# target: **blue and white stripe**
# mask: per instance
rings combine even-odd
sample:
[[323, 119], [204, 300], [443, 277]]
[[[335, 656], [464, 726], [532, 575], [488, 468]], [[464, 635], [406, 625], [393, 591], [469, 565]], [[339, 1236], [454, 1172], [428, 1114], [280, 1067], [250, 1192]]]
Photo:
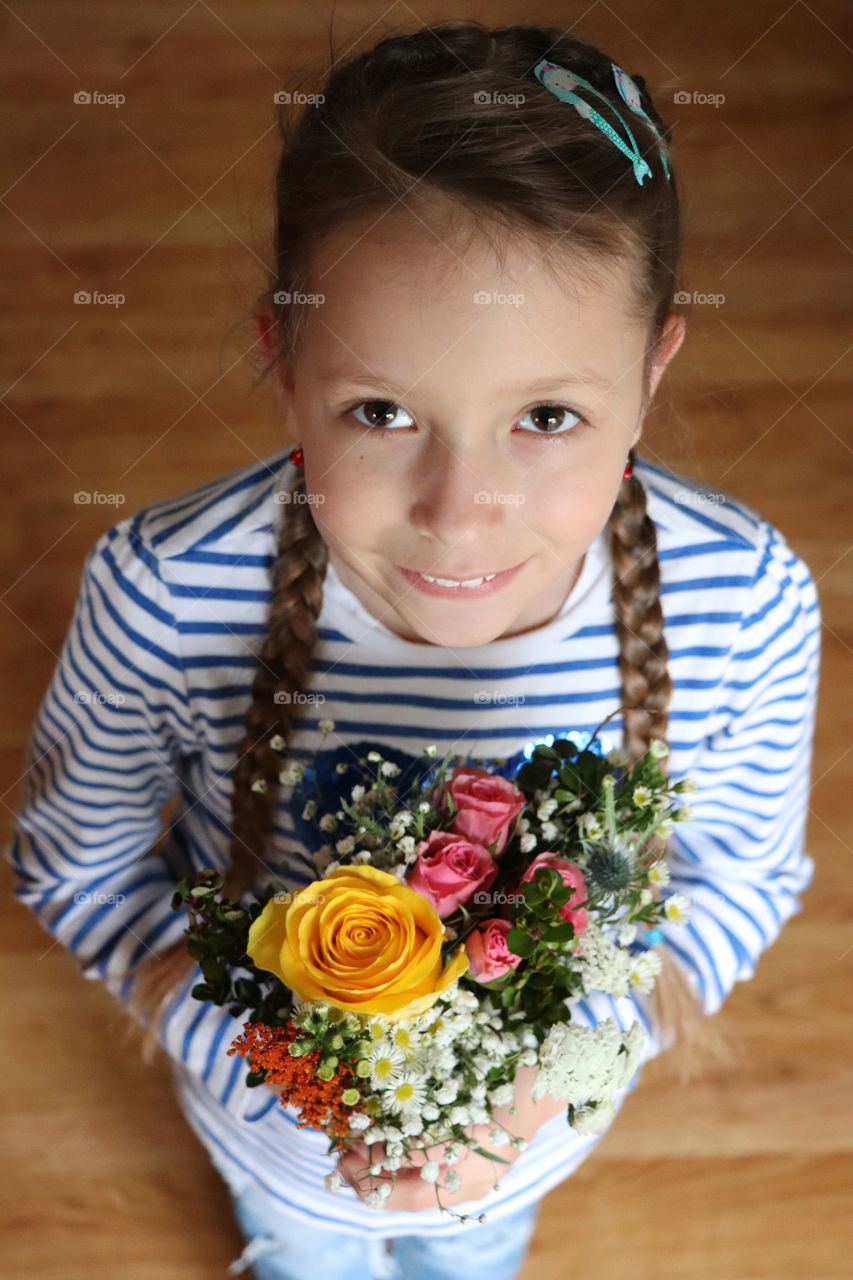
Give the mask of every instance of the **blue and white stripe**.
[[[277, 522], [287, 511], [281, 496], [293, 477], [288, 448], [178, 498], [154, 503], [105, 531], [86, 558], [71, 624], [28, 741], [12, 836], [5, 852], [14, 870], [15, 894], [77, 959], [84, 977], [101, 980], [125, 1003], [133, 985], [127, 969], [149, 950], [161, 951], [182, 935], [185, 919], [169, 907], [176, 881], [193, 869], [227, 863], [233, 765], [266, 624]], [[669, 713], [670, 773], [697, 779], [690, 821], [674, 827], [671, 886], [691, 899], [688, 925], [663, 924], [662, 933], [709, 1014], [719, 1009], [735, 983], [752, 977], [759, 957], [797, 910], [814, 871], [804, 846], [820, 651], [820, 614], [815, 582], [778, 530], [731, 496], [709, 506], [699, 485], [640, 459], [636, 465], [657, 531], [665, 621], [674, 691]], [[591, 732], [619, 703], [618, 649], [612, 621], [612, 573], [605, 529], [586, 554], [581, 574], [559, 615], [534, 632], [456, 651], [404, 640], [373, 618], [328, 568], [311, 685], [326, 701], [304, 703], [287, 755], [304, 762], [329, 744], [317, 724], [334, 720], [334, 745], [372, 739], [420, 756], [429, 743], [481, 761], [513, 755], [533, 741], [569, 730]], [[265, 1091], [244, 1088], [245, 1061], [225, 1052], [242, 1025], [226, 1011], [190, 997], [197, 970], [172, 1002], [162, 1037], [189, 1122], [229, 1181], [256, 1179], [273, 1196], [311, 1215], [368, 1235], [460, 1229], [436, 1210], [400, 1214], [370, 1210], [349, 1190], [329, 1195], [321, 1179], [333, 1166], [324, 1136], [303, 1128]], [[561, 1115], [546, 1123], [482, 1208], [496, 1216], [537, 1198], [568, 1175], [600, 1139], [576, 1134]], [[275, 877], [295, 886], [313, 879], [286, 803], [280, 800], [258, 886]], [[592, 998], [576, 1007], [575, 1017], [590, 1023], [613, 1013], [624, 1027], [647, 1016], [644, 996]], [[162, 804], [174, 793], [180, 797], [172, 826], [156, 854]], [[621, 719], [606, 726], [613, 745], [621, 741]], [[653, 1035], [647, 1056], [661, 1050]]]

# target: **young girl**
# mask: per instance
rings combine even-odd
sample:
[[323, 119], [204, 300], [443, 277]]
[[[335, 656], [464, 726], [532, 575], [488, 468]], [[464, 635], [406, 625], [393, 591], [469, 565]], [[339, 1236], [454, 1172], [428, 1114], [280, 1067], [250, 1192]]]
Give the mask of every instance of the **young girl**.
[[[668, 836], [669, 885], [689, 898], [690, 920], [636, 939], [666, 961], [653, 996], [591, 997], [572, 1008], [577, 1020], [641, 1021], [649, 1034], [647, 1058], [686, 1037], [693, 1015], [714, 1014], [795, 912], [814, 868], [803, 848], [819, 659], [819, 609], [812, 577], [778, 531], [745, 505], [635, 456], [647, 408], [684, 335], [684, 319], [672, 310], [682, 232], [667, 130], [643, 84], [594, 47], [557, 29], [456, 22], [390, 38], [334, 66], [322, 93], [288, 125], [278, 175], [275, 267], [257, 313], [289, 445], [272, 455], [180, 497], [156, 502], [104, 532], [88, 555], [69, 633], [33, 730], [11, 848], [17, 895], [77, 958], [85, 976], [103, 981], [169, 1053], [180, 1104], [230, 1189], [248, 1247], [230, 1269], [270, 1280], [310, 1276], [513, 1277], [521, 1266], [542, 1196], [573, 1172], [600, 1139], [567, 1126], [564, 1103], [531, 1102], [525, 1076], [506, 1128], [528, 1140], [493, 1191], [493, 1165], [472, 1153], [459, 1158], [460, 1190], [444, 1200], [485, 1224], [442, 1215], [418, 1170], [402, 1171], [383, 1209], [366, 1205], [368, 1150], [328, 1157], [326, 1137], [303, 1127], [270, 1088], [245, 1088], [246, 1062], [225, 1052], [243, 1022], [189, 994], [202, 975], [184, 951], [185, 915], [169, 906], [177, 880], [207, 865], [225, 868], [228, 895], [250, 894], [275, 878], [293, 888], [317, 877], [295, 833], [295, 809], [269, 739], [282, 735], [292, 764], [369, 740], [420, 757], [427, 744], [491, 768], [519, 764], [533, 743], [573, 731], [588, 734], [615, 710], [602, 744], [636, 760], [656, 737], [669, 743], [668, 771], [697, 781], [691, 817]], [[175, 793], [178, 809], [159, 846], [160, 808]]]

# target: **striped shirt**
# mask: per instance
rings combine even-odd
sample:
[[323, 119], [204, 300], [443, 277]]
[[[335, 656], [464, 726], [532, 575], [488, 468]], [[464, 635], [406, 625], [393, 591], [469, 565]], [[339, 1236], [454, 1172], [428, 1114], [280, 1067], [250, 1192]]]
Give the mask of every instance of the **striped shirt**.
[[[234, 762], [266, 627], [278, 525], [294, 473], [288, 448], [176, 498], [155, 502], [104, 532], [87, 556], [68, 634], [32, 729], [7, 857], [13, 866], [15, 894], [75, 957], [85, 977], [101, 981], [124, 1003], [132, 991], [129, 965], [181, 938], [187, 917], [169, 906], [176, 882], [195, 869], [227, 864]], [[690, 821], [677, 824], [670, 842], [671, 891], [687, 895], [692, 911], [687, 925], [662, 924], [664, 939], [709, 1015], [719, 1009], [736, 982], [752, 978], [758, 958], [794, 913], [814, 871], [804, 847], [820, 648], [820, 605], [810, 572], [777, 530], [741, 502], [639, 459], [636, 464], [657, 532], [663, 610], [674, 690], [669, 710], [670, 774], [695, 778]], [[401, 638], [371, 615], [328, 566], [310, 685], [325, 701], [306, 701], [292, 731], [286, 758], [306, 763], [321, 749], [370, 740], [420, 757], [428, 744], [489, 765], [551, 735], [592, 731], [621, 701], [607, 526], [584, 556], [582, 570], [558, 615], [536, 630], [458, 651]], [[244, 1020], [189, 993], [201, 976], [198, 966], [171, 1001], [161, 1038], [187, 1120], [232, 1188], [252, 1183], [299, 1213], [366, 1236], [468, 1230], [436, 1209], [406, 1212], [370, 1209], [347, 1185], [332, 1195], [322, 1180], [336, 1165], [323, 1134], [302, 1127], [269, 1088], [245, 1088], [246, 1060], [226, 1052]], [[585, 1159], [601, 1137], [576, 1133], [562, 1113], [544, 1123], [489, 1197], [466, 1207], [495, 1218], [540, 1198]], [[256, 889], [275, 879], [290, 887], [314, 880], [283, 792], [273, 804], [273, 825]], [[596, 993], [573, 1006], [573, 1020], [591, 1025], [610, 1015], [624, 1028], [638, 1018], [650, 1032], [645, 1060], [662, 1050], [642, 993], [615, 998]], [[155, 853], [163, 804], [177, 795], [172, 826]], [[621, 745], [621, 718], [608, 723], [604, 747]], [[318, 724], [335, 722], [328, 742]], [[616, 1100], [620, 1107], [640, 1073]]]

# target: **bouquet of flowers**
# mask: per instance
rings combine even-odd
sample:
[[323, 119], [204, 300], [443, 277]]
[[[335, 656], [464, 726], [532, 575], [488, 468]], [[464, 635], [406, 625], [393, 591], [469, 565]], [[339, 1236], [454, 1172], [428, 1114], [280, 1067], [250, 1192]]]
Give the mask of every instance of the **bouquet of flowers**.
[[[645, 1033], [636, 1021], [624, 1032], [611, 1017], [592, 1028], [572, 1023], [572, 1005], [594, 990], [624, 996], [630, 988], [651, 992], [662, 961], [635, 940], [639, 926], [648, 929], [647, 945], [663, 936], [653, 928], [660, 919], [686, 922], [689, 903], [680, 893], [659, 900], [669, 875], [660, 850], [645, 847], [688, 816], [687, 805], [673, 806], [678, 793], [696, 789], [691, 779], [673, 783], [658, 765], [669, 749], [661, 739], [630, 769], [622, 752], [595, 750], [597, 730], [583, 750], [567, 737], [538, 745], [512, 778], [468, 764], [450, 769], [450, 752], [438, 764], [436, 747], [426, 747], [423, 762], [388, 749], [341, 748], [333, 770], [288, 765], [279, 780], [297, 791], [314, 879], [298, 888], [272, 883], [249, 906], [221, 896], [223, 874], [209, 868], [180, 882], [171, 906], [189, 909], [188, 949], [205, 977], [191, 994], [249, 1017], [228, 1052], [247, 1058], [249, 1087], [268, 1082], [299, 1113], [299, 1123], [326, 1132], [330, 1154], [357, 1140], [384, 1144], [384, 1158], [369, 1170], [393, 1175], [364, 1198], [381, 1207], [399, 1169], [417, 1150], [444, 1145], [443, 1166], [453, 1165], [463, 1144], [498, 1163], [510, 1163], [475, 1143], [468, 1128], [494, 1122], [493, 1109], [512, 1107], [517, 1068], [538, 1066], [531, 1093], [567, 1102], [567, 1122], [580, 1132], [601, 1132], [613, 1116], [612, 1096], [631, 1080], [642, 1055]], [[527, 1144], [496, 1123], [488, 1137], [493, 1146]], [[434, 1183], [440, 1209], [437, 1161], [425, 1160], [420, 1176]], [[440, 1185], [453, 1193], [462, 1181], [451, 1167]], [[331, 1191], [341, 1184], [336, 1171], [325, 1180]]]

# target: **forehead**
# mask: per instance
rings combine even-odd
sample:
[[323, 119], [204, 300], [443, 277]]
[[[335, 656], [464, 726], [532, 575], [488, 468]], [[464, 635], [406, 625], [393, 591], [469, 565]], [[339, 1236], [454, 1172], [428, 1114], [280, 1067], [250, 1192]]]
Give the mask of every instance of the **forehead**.
[[554, 244], [543, 237], [495, 227], [455, 212], [438, 216], [400, 209], [391, 214], [372, 213], [346, 224], [324, 238], [314, 254], [309, 290], [323, 298], [320, 306], [310, 308], [305, 330], [313, 330], [309, 346], [325, 363], [331, 352], [355, 357], [346, 363], [377, 359], [380, 352], [410, 360], [415, 350], [422, 364], [458, 343], [466, 353], [485, 342], [493, 344], [492, 365], [536, 359], [537, 370], [560, 364], [606, 366], [608, 358], [633, 359], [646, 334], [635, 318], [635, 264], [628, 258], [595, 259], [563, 243]]

